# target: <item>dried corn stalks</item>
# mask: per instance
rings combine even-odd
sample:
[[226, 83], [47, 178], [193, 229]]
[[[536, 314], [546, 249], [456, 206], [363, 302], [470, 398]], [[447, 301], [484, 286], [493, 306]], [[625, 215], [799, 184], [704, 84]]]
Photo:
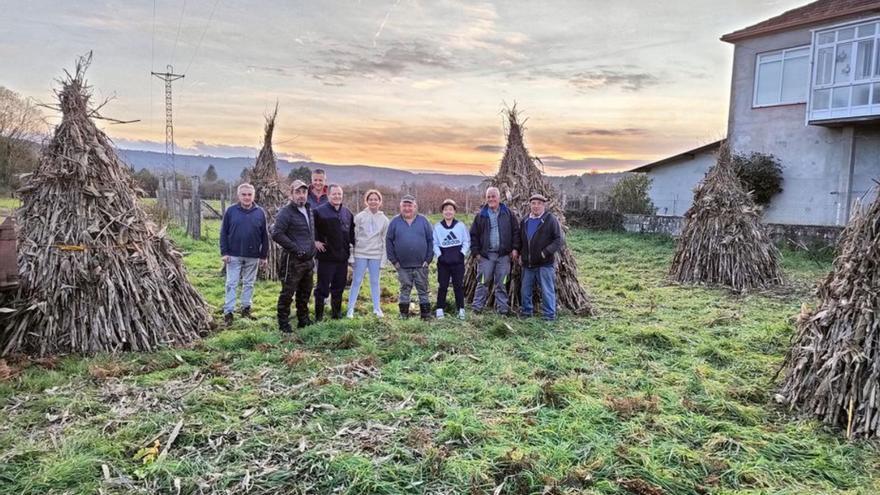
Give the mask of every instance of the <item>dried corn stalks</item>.
[[685, 225], [678, 243], [669, 274], [670, 279], [680, 283], [724, 286], [737, 291], [769, 287], [782, 282], [778, 251], [760, 221], [760, 211], [734, 174], [730, 160], [729, 148], [724, 143], [718, 153], [718, 161], [695, 190], [693, 206], [684, 214]]
[[74, 352], [89, 353], [107, 351], [147, 351], [166, 345], [190, 343], [208, 330], [211, 318], [205, 302], [187, 280], [181, 257], [163, 231], [157, 232], [138, 202], [129, 168], [119, 159], [108, 137], [90, 119], [98, 114], [89, 107], [90, 92], [83, 77], [92, 57], [88, 55], [79, 60], [74, 75], [67, 73], [57, 94], [63, 116], [51, 140], [44, 149], [40, 165], [21, 190], [22, 205], [17, 213], [20, 226], [18, 264], [21, 281], [19, 296], [25, 306], [0, 333], [0, 355], [21, 352], [38, 355]]

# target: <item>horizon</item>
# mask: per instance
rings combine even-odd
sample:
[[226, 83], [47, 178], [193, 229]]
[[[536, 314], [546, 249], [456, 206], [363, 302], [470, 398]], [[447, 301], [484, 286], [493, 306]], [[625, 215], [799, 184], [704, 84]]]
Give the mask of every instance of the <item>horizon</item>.
[[187, 77], [173, 84], [175, 149], [178, 154], [254, 157], [262, 142], [264, 115], [278, 102], [280, 110], [273, 144], [278, 158], [338, 165], [364, 165], [425, 173], [494, 174], [506, 144], [501, 109], [516, 102], [525, 120], [525, 140], [531, 154], [540, 157], [549, 176], [625, 171], [699, 146], [725, 136], [733, 48], [718, 37], [807, 2], [803, 1], [749, 0], [734, 4], [686, 0], [673, 11], [651, 2], [629, 2], [626, 6], [559, 0], [538, 7], [521, 3], [442, 1], [425, 4], [415, 0], [266, 3], [244, 6], [213, 0], [57, 4], [44, 0], [11, 2], [0, 28], [9, 34], [0, 44], [0, 54], [15, 70], [0, 74], [0, 85], [40, 102], [52, 101], [57, 78], [82, 54], [93, 50], [94, 60], [87, 76], [95, 94], [94, 103], [116, 96], [102, 113], [120, 119], [141, 121], [126, 125], [99, 124], [120, 148], [164, 152], [164, 83], [149, 75], [171, 63]]

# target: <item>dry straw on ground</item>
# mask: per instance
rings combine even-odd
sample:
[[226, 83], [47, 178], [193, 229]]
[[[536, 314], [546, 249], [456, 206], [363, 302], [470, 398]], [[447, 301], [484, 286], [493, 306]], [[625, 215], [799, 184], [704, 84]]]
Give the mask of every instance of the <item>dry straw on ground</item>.
[[18, 262], [21, 279], [19, 298], [24, 307], [0, 333], [0, 354], [23, 353], [39, 355], [75, 352], [87, 353], [130, 350], [145, 351], [168, 345], [190, 343], [208, 330], [211, 318], [205, 302], [187, 280], [181, 257], [162, 230], [158, 233], [139, 204], [129, 167], [120, 160], [107, 136], [91, 120], [100, 116], [88, 106], [91, 94], [84, 77], [91, 59], [89, 55], [79, 60], [74, 74], [67, 73], [58, 92], [62, 120], [44, 149], [39, 166], [20, 191], [23, 206], [17, 212], [20, 226]]
[[767, 288], [782, 283], [779, 253], [761, 222], [760, 210], [737, 178], [732, 166], [728, 147], [724, 143], [718, 153], [718, 162], [695, 189], [693, 205], [684, 215], [685, 224], [676, 249], [669, 275], [672, 280], [682, 283], [714, 285], [726, 287], [736, 291]]
[[870, 207], [856, 212], [841, 236], [832, 270], [818, 286], [819, 305], [814, 310], [804, 306], [797, 321], [797, 333], [785, 361], [786, 375], [781, 394], [790, 405], [827, 423], [845, 428], [848, 438], [880, 437], [880, 314], [880, 198], [879, 194]]
[[[548, 199], [546, 209], [558, 219], [563, 232], [567, 232], [564, 213], [558, 198], [557, 192], [545, 179], [540, 169], [536, 166], [523, 142], [523, 124], [519, 119], [519, 115], [515, 106], [506, 112], [509, 126], [507, 146], [498, 173], [486, 181], [486, 186], [494, 186], [499, 188], [503, 202], [517, 214], [519, 220], [529, 213], [529, 197], [535, 193], [540, 193]], [[557, 304], [579, 315], [591, 315], [593, 311], [589, 298], [577, 278], [577, 264], [566, 244], [557, 255], [556, 278]], [[507, 290], [510, 298], [511, 310], [515, 310], [521, 306], [521, 268], [514, 263], [507, 284]], [[473, 301], [477, 283], [477, 261], [475, 255], [468, 258], [466, 265], [465, 284], [465, 293], [468, 301]], [[486, 307], [494, 306], [494, 296], [490, 286], [489, 299]]]
[[[255, 203], [263, 208], [267, 217], [267, 225], [271, 228], [278, 210], [286, 204], [287, 198], [283, 185], [279, 179], [275, 155], [272, 146], [272, 140], [278, 109], [277, 104], [273, 113], [267, 116], [264, 132], [264, 142], [253, 169], [250, 174], [250, 180], [255, 189]], [[278, 261], [281, 247], [270, 241], [268, 260], [267, 266], [259, 271], [260, 278], [266, 280], [278, 280]]]

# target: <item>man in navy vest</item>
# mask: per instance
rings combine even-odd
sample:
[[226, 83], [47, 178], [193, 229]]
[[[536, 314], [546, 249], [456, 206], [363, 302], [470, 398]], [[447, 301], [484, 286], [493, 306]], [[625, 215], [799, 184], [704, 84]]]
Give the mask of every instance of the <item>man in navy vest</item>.
[[237, 187], [239, 202], [231, 206], [224, 212], [220, 236], [220, 244], [222, 260], [226, 265], [226, 276], [224, 314], [224, 321], [227, 327], [232, 324], [235, 305], [237, 288], [240, 281], [242, 286], [241, 297], [241, 315], [245, 318], [253, 318], [251, 314], [251, 304], [254, 285], [259, 265], [266, 265], [269, 246], [266, 213], [254, 201], [254, 187], [250, 184], [244, 183]]

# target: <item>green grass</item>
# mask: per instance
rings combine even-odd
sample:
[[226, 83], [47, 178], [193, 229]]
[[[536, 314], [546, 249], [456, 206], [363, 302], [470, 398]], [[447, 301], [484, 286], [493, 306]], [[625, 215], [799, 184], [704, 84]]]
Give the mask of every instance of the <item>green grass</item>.
[[[296, 342], [284, 341], [273, 327], [278, 283], [257, 283], [254, 322], [237, 321], [232, 329], [219, 331], [192, 348], [116, 356], [70, 357], [43, 364], [11, 363], [21, 374], [0, 384], [0, 492], [18, 494], [75, 493], [175, 493], [217, 492], [248, 493], [487, 493], [557, 493], [625, 494], [625, 480], [643, 480], [671, 494], [712, 493], [877, 493], [880, 488], [880, 458], [873, 443], [846, 443], [840, 434], [775, 406], [773, 379], [792, 335], [792, 317], [809, 297], [809, 286], [828, 270], [798, 253], [783, 252], [789, 289], [741, 297], [721, 290], [672, 286], [663, 281], [674, 247], [667, 238], [575, 231], [567, 237], [578, 261], [582, 280], [600, 313], [590, 320], [566, 316], [550, 327], [538, 321], [505, 320], [510, 329], [491, 316], [426, 323], [367, 317], [367, 294], [362, 291], [357, 320], [324, 322], [301, 331]], [[173, 230], [193, 281], [219, 316], [223, 297], [216, 222], [207, 222], [206, 239], [195, 243]], [[146, 464], [133, 457], [157, 437], [162, 447], [179, 419], [184, 426], [165, 459]], [[383, 271], [383, 286], [397, 290], [392, 271]], [[388, 316], [396, 313], [393, 297], [383, 305]], [[107, 466], [112, 480], [103, 481], [102, 464]]]

